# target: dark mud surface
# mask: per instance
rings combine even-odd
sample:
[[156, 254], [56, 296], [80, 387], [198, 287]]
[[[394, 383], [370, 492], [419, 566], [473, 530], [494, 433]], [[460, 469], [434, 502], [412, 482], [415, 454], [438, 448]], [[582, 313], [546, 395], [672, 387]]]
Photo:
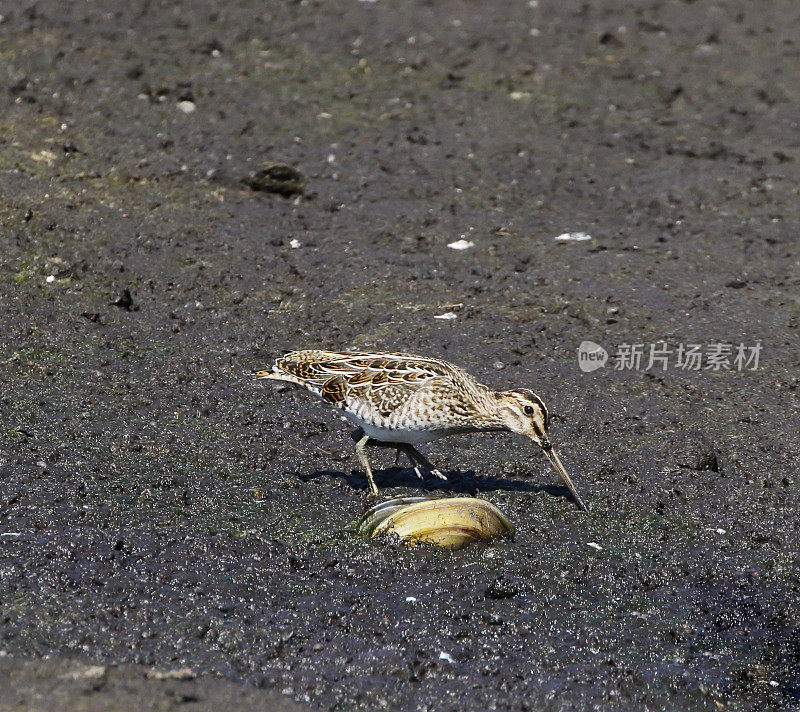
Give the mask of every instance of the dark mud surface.
[[[75, 689], [72, 707], [135, 709], [186, 694], [195, 709], [268, 708], [276, 695], [311, 710], [789, 710], [800, 701], [800, 487], [798, 187], [800, 183], [800, 12], [796, 2], [374, 2], [24, 2], [0, 4], [0, 330], [0, 670], [4, 709], [58, 709], [65, 690]], [[459, 437], [425, 450], [451, 477], [444, 489], [483, 496], [500, 507], [518, 527], [515, 541], [452, 552], [359, 541], [348, 529], [364, 510], [366, 485], [340, 417], [304, 393], [251, 382], [248, 374], [285, 349], [310, 346], [409, 351], [451, 359], [491, 385], [533, 387], [556, 413], [551, 434], [592, 512], [584, 516], [570, 504], [542, 456], [509, 436]], [[578, 370], [576, 348], [587, 339], [614, 351], [623, 343], [763, 343], [759, 370]], [[303, 196], [255, 191], [244, 182], [272, 163], [293, 165], [308, 179]], [[408, 469], [379, 472], [383, 497], [423, 489]], [[102, 685], [58, 676], [77, 664], [103, 666]], [[164, 680], [147, 673], [189, 668], [192, 679]], [[592, 240], [562, 243], [555, 235], [586, 231]], [[475, 246], [459, 253], [446, 247], [463, 236]]]

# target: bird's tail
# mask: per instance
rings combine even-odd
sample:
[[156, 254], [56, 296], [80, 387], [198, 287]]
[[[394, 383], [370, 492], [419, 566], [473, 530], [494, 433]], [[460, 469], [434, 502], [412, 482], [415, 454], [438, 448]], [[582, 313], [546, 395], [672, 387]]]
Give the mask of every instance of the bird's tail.
[[289, 382], [304, 386], [306, 385], [303, 380], [291, 374], [281, 371], [275, 366], [270, 370], [263, 370], [257, 371], [252, 375], [256, 380], [269, 379]]

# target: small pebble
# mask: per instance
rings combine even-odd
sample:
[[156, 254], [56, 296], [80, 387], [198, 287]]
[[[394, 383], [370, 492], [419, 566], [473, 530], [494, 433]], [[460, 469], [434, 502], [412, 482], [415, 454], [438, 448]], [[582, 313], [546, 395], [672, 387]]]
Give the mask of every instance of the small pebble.
[[46, 277], [46, 281], [49, 285], [49, 283], [53, 283], [56, 279], [55, 275], [49, 275]]
[[306, 176], [293, 167], [286, 164], [274, 163], [266, 163], [263, 168], [242, 179], [242, 182], [253, 190], [280, 194], [285, 197], [289, 197], [302, 194], [306, 188], [307, 180]]
[[417, 598], [413, 596], [407, 596], [405, 600], [407, 602], [417, 602]]
[[448, 312], [438, 315], [434, 315], [434, 319], [447, 320], [452, 320], [457, 319], [457, 315], [452, 312]]
[[297, 239], [292, 239], [289, 244], [291, 249], [296, 249], [301, 247], [302, 243]]
[[595, 542], [587, 542], [587, 545], [599, 551], [603, 549], [604, 548]]
[[177, 108], [182, 112], [186, 114], [192, 113], [196, 110], [196, 106], [194, 102], [189, 100], [185, 100], [177, 103]]
[[439, 653], [439, 660], [443, 660], [448, 662], [455, 665], [455, 661], [451, 655], [443, 651]]

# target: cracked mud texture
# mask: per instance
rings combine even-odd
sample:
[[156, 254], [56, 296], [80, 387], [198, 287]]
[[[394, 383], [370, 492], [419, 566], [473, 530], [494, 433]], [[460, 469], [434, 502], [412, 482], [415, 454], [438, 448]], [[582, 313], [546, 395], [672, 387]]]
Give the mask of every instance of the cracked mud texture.
[[[57, 666], [103, 665], [111, 681], [168, 710], [169, 695], [147, 671], [191, 669], [193, 679], [178, 681], [196, 709], [218, 709], [223, 698], [267, 708], [276, 697], [312, 710], [789, 710], [800, 701], [799, 358], [800, 13], [795, 2], [414, 2], [59, 2], [0, 4], [0, 227], [0, 652], [19, 684], [2, 709], [66, 709]], [[376, 450], [381, 495], [476, 492], [504, 510], [517, 528], [516, 541], [449, 552], [357, 540], [349, 528], [365, 509], [365, 483], [340, 416], [301, 391], [253, 383], [248, 375], [285, 349], [310, 346], [409, 351], [451, 359], [494, 387], [533, 387], [555, 412], [551, 435], [592, 513], [583, 515], [566, 499], [545, 459], [525, 443], [500, 435], [451, 438], [425, 450], [451, 482], [420, 481]], [[758, 371], [578, 370], [575, 349], [587, 338], [614, 352], [623, 343], [763, 343]], [[308, 180], [301, 197], [251, 191], [241, 181], [274, 162], [296, 167]], [[554, 235], [586, 231], [592, 240], [559, 244]], [[85, 685], [80, 701], [108, 694], [108, 685]], [[476, 245], [460, 253], [445, 246], [463, 236]], [[119, 694], [117, 709], [142, 709], [134, 698]]]

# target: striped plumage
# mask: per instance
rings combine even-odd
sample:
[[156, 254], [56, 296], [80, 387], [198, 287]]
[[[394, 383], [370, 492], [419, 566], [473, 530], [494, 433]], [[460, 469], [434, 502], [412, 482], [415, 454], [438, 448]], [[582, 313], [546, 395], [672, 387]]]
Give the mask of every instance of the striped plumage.
[[561, 475], [579, 506], [585, 508], [547, 438], [549, 414], [542, 400], [529, 389], [495, 391], [480, 383], [464, 370], [446, 361], [399, 353], [346, 353], [317, 350], [292, 351], [277, 359], [272, 369], [256, 372], [256, 378], [281, 380], [301, 385], [343, 411], [345, 416], [359, 427], [353, 437], [358, 439], [357, 453], [366, 470], [372, 494], [378, 494], [364, 448], [369, 443], [392, 446], [409, 456], [419, 476], [418, 463], [439, 477], [444, 477], [412, 446], [457, 433], [484, 431], [511, 431], [527, 435], [540, 445]]
[[[416, 442], [430, 441], [447, 434], [478, 429], [503, 429], [487, 403], [492, 397], [492, 392], [463, 370], [444, 361], [403, 354], [340, 353], [310, 350], [292, 352], [278, 359], [272, 371], [260, 371], [256, 377], [278, 379], [297, 383], [317, 394], [327, 402], [341, 409], [359, 425], [367, 424], [381, 430], [408, 432], [418, 431]], [[387, 432], [382, 439], [392, 438], [392, 432]]]

